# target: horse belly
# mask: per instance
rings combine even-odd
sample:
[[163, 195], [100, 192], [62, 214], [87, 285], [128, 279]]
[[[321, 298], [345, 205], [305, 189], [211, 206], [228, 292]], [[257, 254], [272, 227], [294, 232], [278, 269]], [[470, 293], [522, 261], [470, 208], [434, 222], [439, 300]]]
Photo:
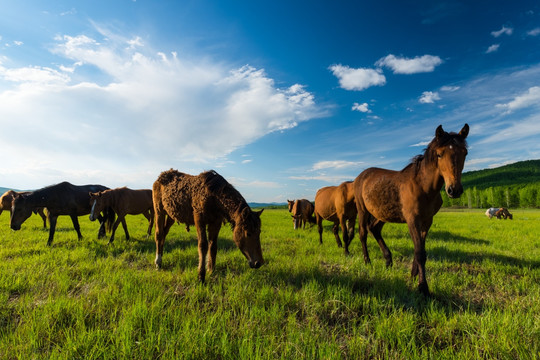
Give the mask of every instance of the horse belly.
[[384, 222], [401, 223], [406, 222], [403, 214], [399, 188], [394, 184], [390, 182], [381, 181], [372, 186], [364, 188], [362, 193], [365, 206], [369, 213], [370, 213], [376, 218]]

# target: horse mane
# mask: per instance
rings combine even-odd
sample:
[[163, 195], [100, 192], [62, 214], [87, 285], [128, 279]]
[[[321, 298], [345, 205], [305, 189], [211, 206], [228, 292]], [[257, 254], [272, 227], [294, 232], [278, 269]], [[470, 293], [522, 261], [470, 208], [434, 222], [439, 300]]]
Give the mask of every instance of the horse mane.
[[435, 136], [424, 150], [425, 153], [414, 156], [411, 161], [406, 167], [402, 169], [402, 172], [412, 167], [414, 167], [416, 173], [417, 173], [423, 161], [425, 160], [426, 164], [430, 164], [436, 161], [437, 155], [435, 149], [441, 147], [446, 146], [452, 143], [453, 144], [467, 148], [467, 143], [465, 139], [459, 134], [454, 132], [445, 132], [443, 136]]
[[199, 175], [202, 179], [205, 186], [212, 195], [222, 199], [226, 197], [230, 201], [225, 201], [224, 205], [228, 212], [234, 212], [242, 210], [246, 207], [249, 207], [246, 201], [240, 193], [226, 180], [219, 174], [213, 170], [211, 170], [202, 173]]

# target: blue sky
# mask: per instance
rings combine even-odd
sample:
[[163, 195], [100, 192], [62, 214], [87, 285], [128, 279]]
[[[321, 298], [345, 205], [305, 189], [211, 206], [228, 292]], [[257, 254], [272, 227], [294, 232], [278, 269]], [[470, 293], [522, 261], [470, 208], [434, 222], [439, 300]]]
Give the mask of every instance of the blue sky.
[[354, 179], [364, 169], [373, 166], [399, 170], [424, 149], [440, 123], [448, 131], [459, 131], [466, 122], [471, 126], [466, 172], [540, 157], [540, 4], [536, 1], [277, 1], [152, 1], [148, 0], [80, 1], [0, 1], [0, 150], [4, 157], [0, 172], [0, 186], [22, 189], [34, 189], [67, 180], [75, 184], [98, 183], [111, 187], [150, 188], [161, 171], [171, 168], [193, 174], [213, 168], [235, 185], [248, 201], [279, 202], [299, 198], [312, 199], [318, 188]]

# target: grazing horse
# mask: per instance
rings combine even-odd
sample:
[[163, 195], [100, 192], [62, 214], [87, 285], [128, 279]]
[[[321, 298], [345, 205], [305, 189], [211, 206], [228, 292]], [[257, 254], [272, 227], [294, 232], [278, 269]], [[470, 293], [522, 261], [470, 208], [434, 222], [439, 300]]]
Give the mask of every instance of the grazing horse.
[[[68, 182], [63, 182], [58, 184], [50, 186], [22, 195], [17, 194], [13, 201], [12, 211], [10, 225], [12, 230], [20, 230], [22, 224], [31, 214], [34, 209], [46, 207], [48, 211], [50, 227], [47, 245], [51, 245], [53, 240], [58, 216], [63, 215], [69, 215], [80, 241], [82, 237], [78, 220], [78, 216], [90, 214], [91, 209], [89, 199], [89, 192], [95, 192], [108, 189], [104, 186], [100, 185], [87, 185], [79, 186], [73, 185]], [[114, 218], [114, 213], [108, 208], [104, 217], [100, 215], [98, 218], [101, 225], [98, 233], [98, 237], [105, 237], [105, 224], [109, 228]]]
[[197, 230], [199, 259], [198, 272], [198, 278], [203, 284], [205, 280], [207, 252], [209, 256], [208, 271], [213, 271], [216, 259], [218, 234], [224, 220], [230, 222], [233, 230], [233, 240], [242, 253], [247, 259], [251, 268], [258, 268], [264, 263], [260, 241], [261, 222], [260, 217], [262, 210], [258, 212], [253, 211], [239, 192], [220, 175], [214, 171], [203, 172], [197, 176], [182, 173], [172, 169], [161, 173], [153, 185], [153, 198], [155, 214], [156, 267], [161, 268], [164, 241], [169, 230], [175, 221], [189, 225], [195, 225]]
[[429, 290], [425, 274], [426, 253], [425, 248], [425, 239], [435, 216], [442, 204], [440, 191], [444, 184], [447, 195], [451, 198], [458, 198], [463, 192], [461, 181], [461, 175], [467, 153], [466, 137], [469, 131], [469, 127], [466, 123], [458, 134], [445, 132], [441, 125], [436, 129], [435, 137], [428, 145], [423, 155], [416, 156], [410, 164], [400, 171], [395, 171], [377, 168], [369, 168], [360, 173], [354, 182], [354, 192], [359, 221], [359, 235], [362, 246], [365, 262], [370, 263], [366, 242], [368, 229], [377, 240], [385, 258], [387, 267], [392, 265], [392, 256], [381, 235], [381, 229], [386, 222], [399, 223], [407, 223], [414, 246], [414, 257], [411, 273], [413, 277], [419, 276], [419, 291], [425, 295], [429, 295]]
[[505, 208], [501, 208], [496, 211], [495, 216], [498, 218], [496, 219], [500, 219], [502, 218], [506, 220], [508, 218], [512, 220], [513, 219], [513, 215]]
[[343, 247], [339, 235], [339, 226], [341, 226], [345, 253], [349, 253], [348, 247], [354, 235], [354, 230], [357, 212], [354, 200], [353, 184], [352, 181], [347, 181], [337, 186], [332, 186], [324, 187], [318, 190], [315, 197], [315, 215], [318, 228], [320, 245], [322, 242], [322, 219], [334, 222], [333, 231], [338, 247]]
[[295, 202], [295, 200], [287, 200], [288, 204], [288, 211], [291, 212]]
[[[7, 190], [0, 198], [0, 215], [4, 209], [11, 213], [12, 205], [13, 200], [16, 194], [27, 194], [30, 192], [16, 192], [12, 190]], [[40, 207], [42, 208], [37, 208], [32, 211], [36, 214], [39, 214], [43, 221], [43, 227], [46, 228], [46, 222], [47, 216], [45, 215], [44, 208]]]
[[315, 219], [313, 216], [314, 211], [314, 207], [312, 203], [308, 200], [304, 199], [300, 199], [295, 201], [290, 212], [292, 213], [293, 221], [293, 226], [295, 230], [300, 228], [300, 225], [304, 229], [307, 222], [316, 223]]
[[150, 236], [154, 220], [154, 213], [152, 197], [152, 190], [147, 189], [137, 190], [133, 190], [123, 186], [122, 188], [110, 189], [98, 192], [90, 192], [90, 206], [91, 204], [90, 221], [96, 220], [100, 213], [105, 209], [110, 207], [114, 211], [118, 217], [114, 223], [112, 229], [112, 233], [108, 244], [113, 242], [116, 229], [121, 222], [127, 239], [130, 238], [125, 219], [126, 214], [132, 215], [143, 214], [149, 222], [147, 236]]

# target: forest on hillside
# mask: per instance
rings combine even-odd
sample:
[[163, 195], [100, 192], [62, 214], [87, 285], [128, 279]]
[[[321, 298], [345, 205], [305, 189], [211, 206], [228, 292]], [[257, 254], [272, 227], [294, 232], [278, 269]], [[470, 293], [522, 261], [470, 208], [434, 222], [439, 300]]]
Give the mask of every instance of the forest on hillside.
[[462, 183], [464, 187], [464, 194], [458, 199], [450, 199], [442, 189], [443, 207], [457, 206], [471, 208], [507, 207], [508, 208], [540, 208], [540, 160], [528, 160], [496, 168], [469, 172], [463, 174]]

